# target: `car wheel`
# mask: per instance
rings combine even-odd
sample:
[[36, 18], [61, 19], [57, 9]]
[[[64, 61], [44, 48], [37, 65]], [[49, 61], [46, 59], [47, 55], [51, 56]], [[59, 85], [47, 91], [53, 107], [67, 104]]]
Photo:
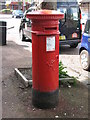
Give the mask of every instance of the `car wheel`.
[[84, 70], [88, 70], [89, 72], [90, 68], [90, 56], [87, 50], [82, 50], [80, 54], [80, 62], [82, 66], [82, 67]]
[[23, 30], [21, 28], [19, 31], [19, 36], [21, 41], [24, 41], [26, 38], [23, 33]]
[[73, 43], [75, 44], [70, 44], [71, 49], [72, 48], [76, 48], [78, 45], [78, 43]]

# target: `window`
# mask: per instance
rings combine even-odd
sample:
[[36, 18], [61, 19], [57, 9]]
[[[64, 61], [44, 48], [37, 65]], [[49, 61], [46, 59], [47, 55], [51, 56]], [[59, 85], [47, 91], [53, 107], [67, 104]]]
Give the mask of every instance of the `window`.
[[85, 29], [85, 33], [90, 34], [90, 21], [89, 19], [86, 23]]
[[58, 8], [57, 11], [58, 11], [65, 14], [66, 12], [66, 8], [62, 7]]
[[62, 19], [62, 22], [65, 22], [65, 13], [67, 13], [67, 9], [63, 7], [61, 7], [56, 10], [62, 13], [64, 13], [64, 19]]
[[68, 18], [72, 19], [73, 20], [78, 20], [78, 16], [79, 10], [78, 8], [70, 7], [67, 11]]

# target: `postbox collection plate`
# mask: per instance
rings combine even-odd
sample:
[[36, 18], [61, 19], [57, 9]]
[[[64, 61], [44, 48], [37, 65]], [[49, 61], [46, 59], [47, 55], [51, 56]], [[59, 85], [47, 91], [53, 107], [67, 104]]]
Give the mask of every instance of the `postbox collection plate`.
[[47, 53], [49, 51], [55, 51], [55, 36], [49, 36], [47, 37], [46, 38], [46, 49]]

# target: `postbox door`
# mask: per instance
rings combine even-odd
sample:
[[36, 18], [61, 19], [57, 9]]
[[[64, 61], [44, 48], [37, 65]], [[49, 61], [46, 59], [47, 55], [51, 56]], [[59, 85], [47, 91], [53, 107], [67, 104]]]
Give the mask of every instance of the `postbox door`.
[[57, 89], [59, 84], [58, 85], [59, 79], [59, 38], [58, 40], [59, 36], [60, 35], [50, 35], [52, 36], [48, 35], [50, 36], [41, 36], [35, 37], [34, 35], [34, 40], [32, 42], [33, 58], [36, 62], [36, 64], [32, 65], [36, 67], [33, 67], [33, 87], [38, 90], [43, 92], [47, 92]]

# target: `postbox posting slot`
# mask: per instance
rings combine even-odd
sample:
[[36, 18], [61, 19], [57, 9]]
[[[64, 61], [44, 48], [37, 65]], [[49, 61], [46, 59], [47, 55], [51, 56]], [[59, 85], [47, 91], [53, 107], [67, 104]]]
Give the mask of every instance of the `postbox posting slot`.
[[57, 27], [49, 27], [51, 28], [47, 27], [43, 29], [48, 30], [57, 30]]

